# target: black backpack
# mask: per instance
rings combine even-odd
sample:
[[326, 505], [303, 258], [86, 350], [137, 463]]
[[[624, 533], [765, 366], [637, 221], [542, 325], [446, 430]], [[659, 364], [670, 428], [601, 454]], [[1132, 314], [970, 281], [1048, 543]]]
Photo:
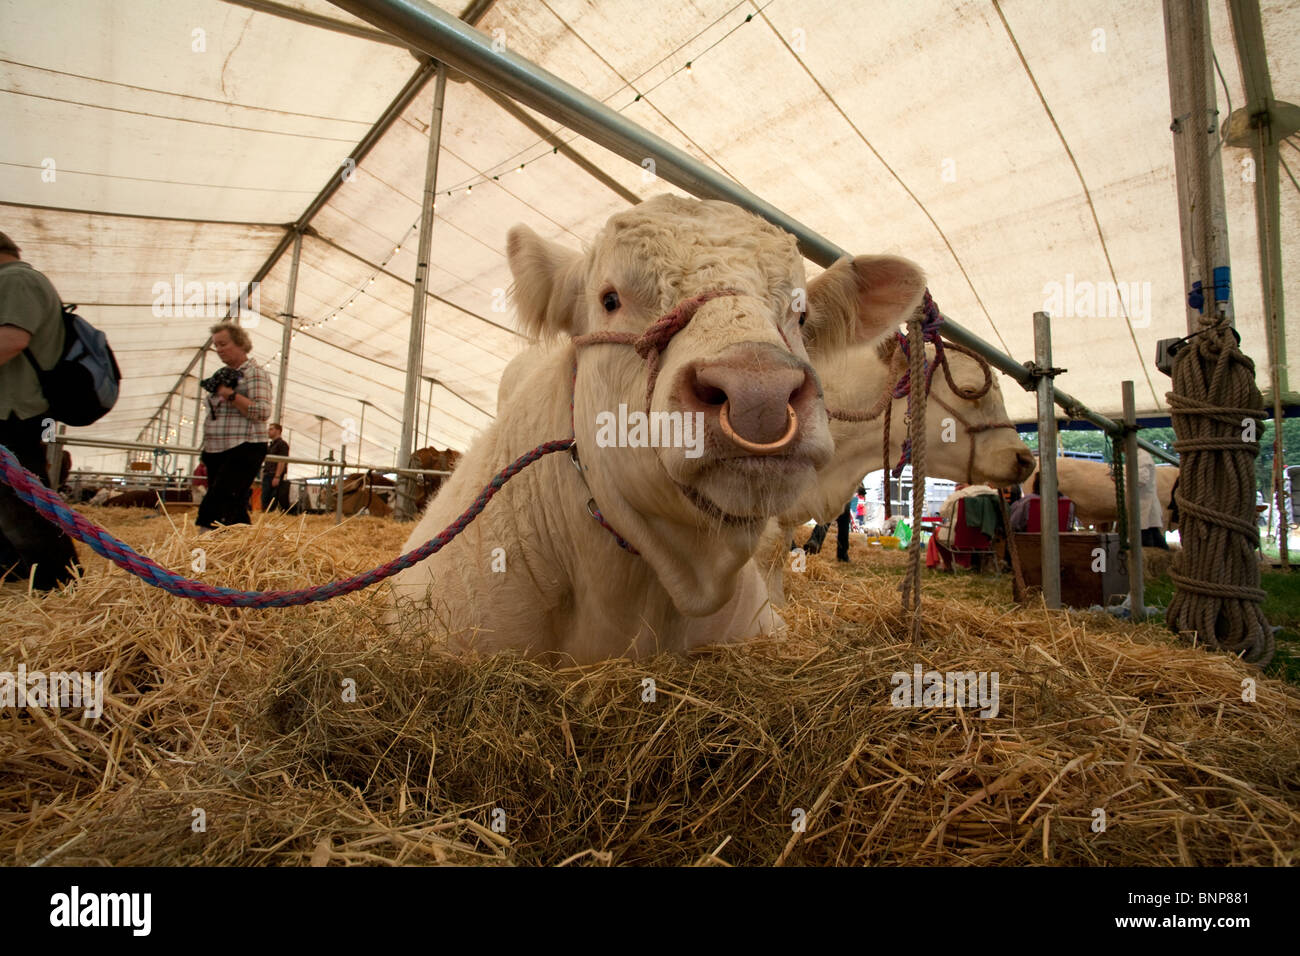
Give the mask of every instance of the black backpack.
[[75, 313], [76, 305], [62, 305], [65, 340], [62, 353], [52, 369], [42, 370], [28, 347], [23, 351], [35, 371], [42, 391], [49, 405], [48, 416], [69, 426], [86, 426], [102, 418], [114, 405], [118, 397], [121, 374], [105, 334]]

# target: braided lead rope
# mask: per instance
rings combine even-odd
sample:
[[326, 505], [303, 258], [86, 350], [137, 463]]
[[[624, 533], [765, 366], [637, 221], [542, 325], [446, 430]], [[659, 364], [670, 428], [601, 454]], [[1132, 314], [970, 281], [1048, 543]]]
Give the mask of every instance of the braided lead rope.
[[[941, 369], [951, 391], [962, 400], [974, 402], [985, 396], [993, 386], [992, 370], [987, 360], [970, 349], [954, 343], [945, 343], [939, 332], [945, 318], [927, 289], [918, 310], [921, 316], [922, 361], [918, 370], [913, 367], [909, 337], [900, 332], [895, 333], [899, 347], [891, 360], [890, 371], [901, 370], [894, 384], [868, 411], [828, 409], [828, 415], [831, 419], [855, 423], [870, 421], [883, 414], [884, 471], [891, 472], [888, 457], [893, 401], [907, 397], [911, 401], [911, 384], [914, 379], [924, 380], [924, 391], [950, 413], [970, 435], [997, 428], [1016, 428], [1009, 420], [973, 425], [959, 412], [939, 396], [931, 396], [935, 372]], [[974, 360], [982, 371], [984, 380], [981, 385], [965, 388], [958, 385], [952, 373], [948, 354], [949, 350], [966, 355]], [[892, 467], [892, 476], [899, 477], [904, 466], [912, 460], [911, 436], [904, 440], [898, 463]], [[968, 467], [968, 482], [973, 475], [975, 444], [972, 436]], [[924, 343], [931, 343], [936, 351], [933, 362], [924, 354]], [[886, 517], [891, 508], [886, 500]]]
[[34, 508], [47, 520], [88, 545], [97, 553], [152, 585], [175, 595], [222, 606], [261, 608], [295, 606], [326, 600], [371, 586], [412, 566], [439, 551], [467, 527], [508, 480], [535, 461], [551, 453], [568, 450], [573, 445], [572, 438], [545, 443], [524, 454], [501, 470], [488, 482], [475, 500], [448, 528], [422, 546], [371, 571], [346, 579], [302, 590], [258, 592], [216, 587], [177, 575], [137, 552], [128, 545], [66, 506], [60, 497], [20, 464], [8, 448], [0, 444], [0, 479], [12, 487], [18, 498]]

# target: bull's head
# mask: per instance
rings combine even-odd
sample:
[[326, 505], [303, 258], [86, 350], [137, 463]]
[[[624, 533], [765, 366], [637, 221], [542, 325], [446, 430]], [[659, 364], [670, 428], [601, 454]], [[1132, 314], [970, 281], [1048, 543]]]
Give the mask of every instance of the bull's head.
[[[1003, 487], [1022, 481], [1034, 469], [1033, 455], [1009, 423], [997, 376], [991, 369], [987, 380], [981, 362], [949, 346], [944, 350], [952, 382], [941, 367], [934, 372], [926, 410], [926, 469], [928, 477]], [[866, 421], [832, 421], [831, 427], [836, 449], [833, 461], [821, 469], [819, 483], [788, 516], [799, 521], [811, 515], [824, 522], [839, 513], [864, 474], [880, 469], [886, 457], [891, 468], [899, 459], [907, 432], [905, 417], [907, 398], [893, 400], [889, 450], [883, 448], [883, 420], [879, 416]], [[812, 350], [812, 359], [824, 384], [827, 406], [835, 410], [859, 412], [875, 408], [886, 392], [892, 390], [906, 369], [906, 360], [893, 334], [876, 343], [860, 342], [840, 351]], [[935, 362], [935, 347], [927, 344], [927, 361]]]
[[[946, 354], [956, 393], [942, 372], [935, 374], [931, 395], [939, 400], [927, 403], [927, 435], [939, 435], [940, 441], [927, 441], [927, 457], [932, 475], [972, 483], [981, 483], [1000, 488], [1018, 484], [1031, 474], [1035, 465], [1033, 454], [1014, 428], [1001, 427], [1008, 419], [997, 375], [993, 372], [990, 388], [977, 398], [969, 399], [963, 395], [980, 393], [985, 380], [982, 366], [973, 358], [948, 347]], [[928, 352], [933, 359], [933, 346]]]
[[[508, 236], [508, 253], [522, 325], [544, 338], [566, 333], [583, 342], [602, 332], [618, 344], [587, 344], [577, 351], [573, 409], [576, 439], [590, 488], [606, 519], [644, 554], [685, 614], [711, 613], [726, 597], [728, 582], [699, 567], [699, 532], [709, 531], [714, 570], [738, 567], [751, 554], [766, 517], [790, 507], [812, 484], [833, 450], [820, 383], [804, 345], [831, 353], [852, 342], [874, 341], [891, 330], [917, 306], [925, 286], [917, 266], [897, 257], [846, 258], [808, 284], [794, 237], [731, 204], [661, 196], [612, 217], [584, 255], [544, 241], [525, 226], [514, 227]], [[648, 362], [623, 340], [639, 335], [684, 303], [709, 292], [726, 292], [699, 305], [689, 322], [664, 343], [647, 406]], [[636, 413], [670, 426], [682, 422], [681, 439], [658, 447], [610, 447], [608, 425]]]

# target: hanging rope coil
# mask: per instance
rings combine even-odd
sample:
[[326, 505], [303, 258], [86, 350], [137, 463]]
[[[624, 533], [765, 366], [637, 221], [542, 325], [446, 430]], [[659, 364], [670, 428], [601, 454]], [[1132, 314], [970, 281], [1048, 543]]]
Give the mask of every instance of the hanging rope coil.
[[[898, 347], [890, 357], [889, 375], [897, 377], [894, 386], [882, 394], [875, 404], [865, 411], [827, 408], [829, 419], [855, 423], [871, 421], [883, 414], [882, 467], [885, 474], [884, 515], [891, 517], [891, 495], [888, 489], [888, 476], [900, 477], [903, 469], [913, 458], [911, 434], [904, 440], [898, 462], [891, 468], [889, 458], [893, 400], [907, 397], [911, 408], [912, 382], [922, 381], [925, 395], [951, 414], [970, 436], [970, 449], [967, 466], [967, 483], [973, 483], [976, 433], [999, 428], [1015, 428], [1014, 424], [1006, 420], [972, 425], [955, 407], [931, 392], [935, 372], [941, 370], [953, 394], [961, 400], [976, 402], [987, 394], [994, 382], [991, 366], [981, 355], [963, 346], [942, 340], [939, 332], [945, 318], [927, 290], [914, 318], [921, 324], [916, 349], [912, 347], [909, 321], [909, 334], [895, 333]], [[969, 388], [957, 385], [947, 356], [949, 351], [961, 353], [973, 359], [982, 372], [983, 383]], [[925, 343], [933, 344], [934, 360], [930, 361], [925, 352]], [[913, 356], [919, 352], [919, 363]]]
[[1255, 521], [1257, 434], [1266, 412], [1255, 379], [1254, 362], [1240, 351], [1228, 325], [1222, 324], [1207, 329], [1176, 354], [1173, 370], [1173, 390], [1167, 394], [1181, 460], [1177, 499], [1183, 548], [1170, 573], [1177, 590], [1167, 610], [1166, 621], [1175, 634], [1194, 633], [1206, 646], [1235, 653], [1247, 661], [1266, 666], [1274, 654], [1274, 637], [1260, 607], [1267, 594], [1260, 588], [1258, 527]]

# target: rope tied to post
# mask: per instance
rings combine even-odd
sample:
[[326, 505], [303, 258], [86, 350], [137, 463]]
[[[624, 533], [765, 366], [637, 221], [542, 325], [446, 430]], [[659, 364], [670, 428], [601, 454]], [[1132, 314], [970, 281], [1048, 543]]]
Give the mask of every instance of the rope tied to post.
[[[1120, 540], [1120, 550], [1130, 552], [1130, 560], [1141, 560], [1140, 550], [1134, 550], [1128, 526], [1128, 517], [1125, 466], [1125, 452], [1122, 438], [1104, 433], [1111, 448], [1111, 461], [1110, 465], [1111, 475], [1115, 490], [1116, 508], [1116, 523], [1115, 528]], [[1127, 435], [1127, 426], [1121, 425], [1121, 429]]]
[[1254, 362], [1240, 350], [1226, 321], [1208, 326], [1176, 354], [1173, 370], [1173, 391], [1167, 393], [1181, 465], [1177, 499], [1183, 548], [1170, 571], [1177, 588], [1165, 615], [1168, 626], [1177, 634], [1193, 634], [1211, 648], [1228, 651], [1263, 667], [1274, 657], [1274, 637], [1260, 607], [1267, 594], [1260, 586], [1259, 535], [1255, 517], [1256, 484], [1253, 464], [1258, 453], [1258, 430], [1267, 413], [1256, 385]]
[[[920, 519], [924, 510], [926, 461], [926, 435], [925, 431], [926, 403], [930, 389], [928, 376], [925, 389], [908, 389], [908, 403], [906, 417], [909, 433], [903, 453], [912, 459], [912, 532], [908, 545], [908, 571], [900, 586], [903, 609], [911, 611], [911, 640], [915, 643], [920, 642], [922, 615], [921, 607], [922, 557], [920, 548], [921, 530]], [[926, 374], [924, 338], [927, 323], [915, 313], [908, 322], [909, 356], [909, 378], [915, 380]], [[931, 334], [937, 335], [937, 322], [931, 326]], [[926, 301], [933, 308], [933, 303], [927, 292]]]
[[[950, 389], [958, 399], [974, 402], [984, 397], [994, 385], [992, 369], [985, 357], [965, 347], [942, 339], [940, 331], [945, 318], [927, 289], [915, 315], [920, 321], [919, 365], [913, 361], [909, 322], [909, 336], [897, 331], [895, 340], [897, 347], [890, 358], [890, 371], [900, 373], [891, 389], [884, 392], [873, 406], [864, 411], [827, 408], [829, 419], [855, 423], [871, 421], [883, 414], [882, 437], [882, 468], [887, 476], [900, 477], [904, 466], [913, 461], [913, 441], [910, 433], [903, 443], [898, 461], [891, 469], [889, 458], [893, 401], [906, 397], [911, 408], [912, 382], [923, 381], [925, 396], [950, 413], [971, 437], [967, 466], [967, 483], [973, 483], [976, 434], [998, 428], [1016, 428], [1009, 420], [973, 424], [941, 397], [932, 393], [934, 374], [941, 369]], [[958, 385], [953, 375], [948, 355], [951, 350], [974, 359], [984, 378], [980, 385], [966, 388]], [[884, 504], [885, 517], [891, 517], [890, 494], [886, 490]], [[933, 361], [924, 353], [927, 342], [935, 348]]]

